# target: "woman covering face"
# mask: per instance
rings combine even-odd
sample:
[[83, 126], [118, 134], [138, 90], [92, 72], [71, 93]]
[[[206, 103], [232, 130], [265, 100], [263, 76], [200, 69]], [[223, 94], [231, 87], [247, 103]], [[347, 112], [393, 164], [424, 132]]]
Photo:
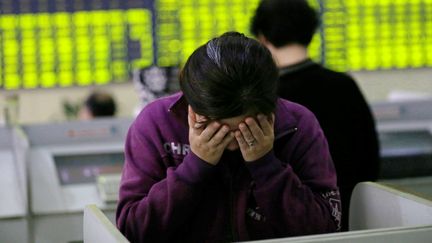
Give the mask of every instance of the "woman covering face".
[[125, 146], [125, 162], [120, 190], [120, 199], [117, 211], [117, 226], [131, 242], [225, 242], [274, 238], [337, 231], [340, 221], [340, 203], [335, 173], [326, 140], [313, 114], [300, 105], [277, 98], [276, 91], [278, 72], [271, 55], [267, 49], [256, 41], [233, 31], [211, 40], [196, 50], [189, 58], [180, 75], [181, 92], [158, 100], [146, 106], [130, 127]]

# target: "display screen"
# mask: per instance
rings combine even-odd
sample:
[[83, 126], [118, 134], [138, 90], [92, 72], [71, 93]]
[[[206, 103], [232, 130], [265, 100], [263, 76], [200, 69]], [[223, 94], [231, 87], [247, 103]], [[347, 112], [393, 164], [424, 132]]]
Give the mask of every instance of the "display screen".
[[[329, 67], [342, 71], [372, 70], [432, 67], [432, 14], [432, 0], [369, 0], [365, 1], [349, 0], [309, 0], [310, 4], [318, 11], [321, 18], [321, 24], [318, 31], [309, 47], [309, 53], [313, 59]], [[157, 59], [159, 65], [166, 66], [184, 62], [195, 49], [213, 37], [221, 34], [226, 31], [236, 30], [249, 35], [249, 24], [252, 16], [260, 0], [156, 0], [156, 19]]]
[[123, 153], [104, 153], [102, 154], [95, 154], [73, 155], [68, 155], [54, 156], [54, 160], [61, 185], [70, 185], [96, 182], [96, 177], [101, 174], [120, 174], [124, 163], [124, 157]]
[[[98, 85], [112, 83], [126, 82], [130, 80], [133, 70], [155, 65], [164, 67], [182, 65], [193, 51], [210, 39], [227, 31], [238, 31], [249, 35], [249, 23], [260, 0], [58, 0], [0, 0], [0, 89], [8, 90]], [[331, 68], [342, 71], [372, 70], [432, 67], [432, 0], [309, 0], [312, 6], [317, 9], [321, 18], [321, 24], [309, 48], [309, 53], [313, 59]]]
[[153, 63], [152, 30], [152, 13], [145, 7], [145, 1], [123, 1], [103, 0], [98, 1], [76, 0], [45, 0], [31, 1], [1, 0], [0, 5], [0, 86], [6, 90], [98, 85], [103, 84], [127, 81], [132, 69], [145, 67]]
[[163, 66], [170, 66], [186, 60], [191, 53], [198, 47], [206, 42], [210, 39], [225, 32], [236, 30], [247, 34], [249, 29], [249, 23], [253, 13], [257, 6], [259, 0], [184, 0], [180, 1], [176, 0], [156, 0], [157, 22], [156, 27], [156, 31], [158, 43], [158, 65]]
[[[158, 66], [170, 66], [185, 62], [192, 52], [201, 45], [205, 43], [210, 39], [223, 33], [229, 31], [238, 31], [250, 36], [249, 26], [251, 19], [255, 10], [258, 6], [259, 0], [185, 0], [181, 1], [173, 0], [155, 0], [156, 13], [156, 31]], [[317, 35], [310, 49], [311, 54], [316, 60], [319, 55], [319, 42], [320, 36]], [[317, 6], [316, 1], [311, 1], [313, 6]]]
[[326, 65], [341, 70], [372, 70], [432, 67], [432, 0], [365, 0], [361, 1], [355, 0], [320, 0], [322, 17], [322, 22], [323, 50], [324, 55], [323, 59]]

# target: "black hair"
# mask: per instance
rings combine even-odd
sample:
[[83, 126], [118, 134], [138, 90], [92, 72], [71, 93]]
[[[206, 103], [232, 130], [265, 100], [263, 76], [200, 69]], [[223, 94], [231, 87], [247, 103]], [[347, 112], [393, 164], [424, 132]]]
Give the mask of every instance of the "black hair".
[[309, 45], [318, 26], [319, 20], [317, 12], [308, 4], [307, 0], [262, 0], [256, 10], [251, 22], [250, 31], [256, 36], [262, 35], [271, 43], [276, 47], [281, 47], [288, 44], [300, 44], [306, 47]]
[[93, 93], [89, 95], [87, 99], [85, 100], [84, 104], [92, 114], [94, 118], [95, 117], [105, 117], [114, 116], [116, 112], [116, 104], [113, 97], [109, 94], [101, 91], [94, 91]]
[[180, 87], [187, 101], [194, 111], [198, 114], [206, 116], [211, 119], [218, 119], [229, 118], [242, 115], [251, 115], [259, 113], [269, 114], [275, 110], [277, 96], [276, 92], [278, 76], [277, 68], [273, 59], [268, 49], [255, 40], [236, 32], [228, 32], [218, 37], [213, 39], [208, 42], [194, 51], [188, 59], [180, 74]]

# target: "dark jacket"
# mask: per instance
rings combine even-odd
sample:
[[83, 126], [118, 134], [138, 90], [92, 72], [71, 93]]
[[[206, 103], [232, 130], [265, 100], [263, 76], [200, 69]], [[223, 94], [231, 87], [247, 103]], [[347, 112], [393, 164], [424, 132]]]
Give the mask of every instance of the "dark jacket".
[[360, 90], [353, 79], [345, 74], [329, 70], [307, 59], [307, 61], [281, 69], [279, 92], [280, 97], [301, 104], [313, 112], [317, 118], [327, 139], [332, 157], [335, 165], [342, 202], [342, 210], [344, 230], [347, 228], [348, 218], [349, 201], [354, 185], [361, 181], [373, 181], [377, 179], [379, 172], [379, 145], [374, 120], [368, 105]]
[[336, 176], [326, 140], [313, 114], [302, 106], [280, 99], [275, 114], [275, 136], [274, 149], [259, 160], [245, 163], [239, 151], [225, 151], [218, 165], [214, 166], [203, 161], [190, 151], [188, 138], [187, 105], [180, 93], [158, 100], [146, 106], [131, 126], [127, 138], [125, 149], [125, 161], [120, 190], [120, 199], [117, 211], [117, 224], [122, 233], [133, 242], [222, 242], [270, 238], [329, 232], [337, 231], [340, 220], [340, 201], [336, 183]]

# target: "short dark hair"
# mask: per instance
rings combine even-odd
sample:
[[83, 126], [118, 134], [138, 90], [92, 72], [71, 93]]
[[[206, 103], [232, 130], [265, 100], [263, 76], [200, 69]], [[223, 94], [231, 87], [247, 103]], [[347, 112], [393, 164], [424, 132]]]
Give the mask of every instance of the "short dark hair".
[[268, 49], [255, 40], [236, 32], [228, 32], [218, 37], [211, 40], [194, 51], [188, 59], [180, 74], [180, 86], [188, 103], [196, 113], [206, 116], [211, 119], [220, 119], [233, 117], [241, 115], [256, 114], [258, 113], [269, 114], [275, 110], [277, 96], [276, 92], [278, 76], [277, 68], [273, 59]]
[[94, 117], [105, 117], [114, 116], [116, 112], [116, 104], [113, 97], [109, 94], [105, 92], [99, 91], [95, 91], [89, 95], [85, 101], [84, 104], [88, 109]]
[[276, 47], [281, 47], [288, 44], [300, 44], [307, 47], [310, 43], [319, 23], [318, 13], [308, 4], [307, 0], [262, 0], [256, 10], [251, 22], [250, 31], [256, 36], [262, 35], [271, 43]]

